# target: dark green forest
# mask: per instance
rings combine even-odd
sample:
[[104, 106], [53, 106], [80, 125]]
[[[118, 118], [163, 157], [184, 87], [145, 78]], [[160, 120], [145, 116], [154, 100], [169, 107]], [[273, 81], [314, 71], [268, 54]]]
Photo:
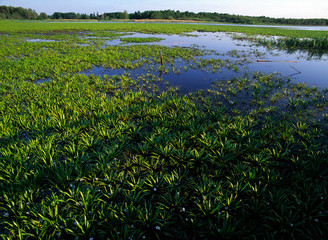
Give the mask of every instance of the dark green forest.
[[224, 13], [206, 12], [202, 12], [196, 13], [187, 11], [183, 12], [171, 10], [153, 11], [145, 11], [143, 12], [137, 11], [133, 13], [121, 12], [97, 13], [85, 14], [70, 12], [66, 13], [60, 12], [56, 12], [49, 16], [45, 13], [38, 14], [33, 10], [20, 7], [16, 7], [0, 6], [0, 19], [17, 19], [40, 20], [49, 18], [52, 19], [91, 19], [104, 20], [127, 19], [156, 19], [179, 20], [191, 20], [210, 21], [228, 23], [251, 24], [277, 24], [300, 25], [317, 25], [328, 26], [328, 19], [304, 19], [282, 18], [273, 18], [262, 16], [255, 17], [251, 16], [233, 15]]
[[18, 19], [37, 20], [47, 19], [48, 17], [49, 16], [45, 13], [41, 12], [40, 14], [36, 13], [36, 11], [29, 8], [30, 9], [26, 9], [21, 7], [1, 6], [0, 7], [0, 19]]
[[197, 13], [189, 12], [188, 11], [184, 12], [168, 10], [162, 11], [150, 11], [140, 12], [140, 11], [130, 14], [129, 13], [130, 19], [166, 19], [189, 20], [200, 20], [222, 22], [231, 23], [254, 24], [280, 24], [303, 25], [328, 25], [328, 19], [302, 19], [280, 18], [272, 18], [263, 16], [257, 17], [234, 15], [222, 13], [215, 13], [201, 12]]

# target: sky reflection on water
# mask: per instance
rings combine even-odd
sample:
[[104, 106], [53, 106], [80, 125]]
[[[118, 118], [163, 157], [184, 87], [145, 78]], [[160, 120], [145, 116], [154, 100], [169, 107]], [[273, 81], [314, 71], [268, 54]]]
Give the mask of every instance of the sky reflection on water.
[[[204, 58], [210, 58], [231, 59], [232, 62], [241, 60], [246, 58], [250, 62], [239, 69], [241, 70], [236, 72], [230, 69], [224, 69], [220, 72], [210, 73], [197, 69], [192, 69], [188, 68], [188, 71], [181, 71], [179, 75], [172, 73], [162, 76], [163, 80], [180, 87], [182, 89], [188, 89], [193, 90], [210, 88], [212, 81], [226, 80], [230, 78], [241, 76], [245, 73], [250, 73], [260, 71], [267, 74], [279, 72], [284, 76], [290, 76], [291, 81], [299, 83], [302, 82], [324, 88], [328, 88], [328, 78], [327, 55], [317, 56], [310, 56], [305, 52], [298, 51], [290, 53], [284, 50], [268, 49], [265, 47], [258, 46], [252, 42], [233, 39], [233, 36], [242, 35], [235, 33], [224, 33], [220, 32], [212, 33], [204, 33], [194, 32], [187, 35], [144, 34], [140, 33], [133, 33], [123, 38], [134, 37], [142, 38], [151, 37], [165, 38], [159, 42], [145, 43], [138, 43], [148, 45], [158, 45], [170, 47], [180, 47], [197, 48], [203, 50], [211, 51], [213, 53]], [[122, 42], [118, 39], [106, 40], [104, 47], [115, 45], [129, 46], [137, 43], [127, 43]], [[146, 70], [135, 69], [130, 71], [132, 75], [146, 72]], [[105, 70], [105, 74], [118, 74], [111, 70]], [[102, 72], [96, 69], [90, 71], [97, 75]], [[267, 60], [271, 62], [257, 62], [257, 60]], [[186, 65], [189, 63], [179, 63], [179, 67]], [[292, 62], [279, 62], [282, 61], [297, 61], [296, 63]], [[159, 73], [153, 72], [155, 75]]]

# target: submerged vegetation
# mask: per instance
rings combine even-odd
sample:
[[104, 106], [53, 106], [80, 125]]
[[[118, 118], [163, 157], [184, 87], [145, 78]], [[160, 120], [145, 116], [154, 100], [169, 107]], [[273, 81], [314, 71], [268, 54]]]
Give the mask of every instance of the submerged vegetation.
[[[287, 78], [278, 74], [249, 73], [229, 79], [214, 81], [210, 90], [183, 92], [165, 83], [165, 74], [195, 70], [219, 73], [224, 68], [238, 69], [248, 62], [245, 56], [238, 56], [236, 51], [229, 52], [224, 60], [220, 54], [195, 48], [168, 47], [153, 45], [110, 46], [105, 41], [121, 38], [125, 33], [95, 30], [99, 25], [73, 25], [54, 25], [50, 24], [32, 26], [24, 32], [0, 34], [0, 236], [4, 239], [228, 239], [326, 239], [328, 235], [328, 135], [327, 90], [292, 82]], [[98, 66], [109, 72], [124, 68], [125, 74], [98, 76], [84, 72]], [[147, 69], [137, 76], [129, 75], [128, 70]], [[116, 28], [127, 31], [131, 30], [130, 25], [119, 24]], [[161, 25], [161, 32], [173, 30], [171, 25]], [[160, 64], [159, 51], [165, 56], [165, 65]], [[26, 23], [15, 23], [16, 32]], [[133, 25], [143, 32], [146, 28]]]

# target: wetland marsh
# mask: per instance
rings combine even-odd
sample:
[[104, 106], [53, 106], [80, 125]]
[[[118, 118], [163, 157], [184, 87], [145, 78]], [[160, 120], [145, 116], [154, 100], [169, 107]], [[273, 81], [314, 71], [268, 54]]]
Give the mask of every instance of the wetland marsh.
[[[4, 239], [325, 239], [328, 235], [328, 125], [327, 33], [318, 31], [304, 31], [226, 26], [200, 26], [180, 24], [78, 23], [32, 23], [0, 21], [0, 166], [0, 236]], [[286, 39], [281, 42], [274, 39]]]

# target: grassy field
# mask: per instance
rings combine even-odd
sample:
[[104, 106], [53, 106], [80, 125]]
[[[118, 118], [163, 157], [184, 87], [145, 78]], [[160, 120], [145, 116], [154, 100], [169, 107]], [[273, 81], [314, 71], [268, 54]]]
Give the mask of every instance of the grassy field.
[[217, 31], [230, 32], [239, 32], [254, 35], [260, 34], [263, 35], [268, 35], [292, 37], [303, 38], [320, 38], [328, 36], [328, 31], [289, 30], [273, 28], [242, 27], [238, 26], [226, 26], [204, 25], [171, 24], [149, 23], [138, 24], [134, 23], [113, 23], [103, 22], [88, 23], [88, 24], [81, 22], [61, 22], [63, 23], [55, 22], [53, 23], [38, 21], [33, 22], [29, 21], [7, 21], [0, 21], [0, 32], [5, 33], [22, 33], [45, 32], [58, 31], [62, 32], [73, 31], [100, 31], [109, 30], [123, 32], [128, 31], [132, 32], [155, 33], [178, 34], [195, 31], [202, 31], [213, 32]]
[[[239, 68], [238, 63], [216, 59], [202, 59], [208, 52], [196, 49], [150, 45], [112, 46], [104, 45], [104, 40], [121, 38], [127, 32], [133, 31], [157, 33], [186, 33], [194, 31], [239, 31], [251, 34], [269, 34], [293, 37], [325, 37], [327, 33], [256, 28], [160, 24], [106, 23], [57, 23], [0, 21], [0, 89], [0, 236], [4, 239], [242, 239], [326, 239], [328, 235], [328, 135], [327, 90], [295, 83], [278, 74], [249, 73], [241, 77], [214, 82], [214, 89], [183, 94], [176, 89], [163, 83], [157, 73], [173, 72], [179, 74], [174, 63], [179, 60], [185, 63], [184, 71], [209, 69], [215, 72], [226, 66]], [[135, 78], [128, 74], [109, 76], [87, 75], [83, 72], [96, 66], [111, 70], [122, 68], [130, 70], [146, 67], [152, 71]], [[160, 64], [159, 51], [165, 56], [165, 67]], [[133, 39], [145, 43], [145, 39]]]

